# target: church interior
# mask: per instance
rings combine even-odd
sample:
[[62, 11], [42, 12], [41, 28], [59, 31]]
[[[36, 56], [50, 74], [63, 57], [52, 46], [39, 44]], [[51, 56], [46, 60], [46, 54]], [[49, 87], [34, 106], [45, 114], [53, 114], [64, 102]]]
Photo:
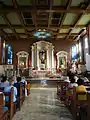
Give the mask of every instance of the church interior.
[[0, 120], [61, 120], [90, 120], [90, 0], [0, 0]]

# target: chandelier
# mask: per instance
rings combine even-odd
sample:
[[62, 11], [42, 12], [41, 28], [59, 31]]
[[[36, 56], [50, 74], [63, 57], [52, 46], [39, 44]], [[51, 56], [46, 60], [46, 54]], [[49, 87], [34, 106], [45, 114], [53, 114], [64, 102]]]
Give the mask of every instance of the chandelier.
[[43, 39], [47, 38], [51, 36], [51, 32], [48, 31], [44, 29], [40, 29], [34, 33], [33, 36], [37, 38], [42, 38]]

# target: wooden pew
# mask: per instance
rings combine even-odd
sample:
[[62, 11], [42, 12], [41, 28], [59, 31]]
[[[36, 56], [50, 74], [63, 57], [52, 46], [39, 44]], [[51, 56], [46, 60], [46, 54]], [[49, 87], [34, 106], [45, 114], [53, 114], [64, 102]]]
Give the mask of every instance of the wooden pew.
[[7, 102], [6, 101], [5, 106], [7, 106], [9, 110], [9, 119], [12, 120], [13, 117], [16, 110], [16, 103], [13, 102], [13, 89], [12, 87], [10, 92], [4, 92], [5, 97], [9, 97], [9, 102]]
[[25, 99], [25, 84], [20, 83], [20, 107], [21, 107]]
[[81, 119], [79, 120], [82, 120], [82, 117], [80, 113], [81, 111], [80, 112], [81, 108], [80, 110], [81, 106], [87, 106], [88, 104], [88, 102], [87, 93], [85, 92], [76, 93], [76, 89], [74, 87], [73, 98], [71, 102], [71, 111], [74, 118], [76, 119], [78, 115], [79, 116], [80, 114]]
[[88, 102], [87, 115], [87, 120], [90, 120], [90, 92], [87, 92], [88, 96]]
[[61, 83], [64, 81], [58, 81], [57, 84], [57, 95], [59, 95], [61, 90]]
[[66, 106], [70, 107], [72, 99], [73, 99], [73, 88], [67, 88], [66, 93], [66, 97], [64, 102]]
[[8, 109], [5, 107], [4, 106], [3, 93], [1, 94], [0, 92], [0, 120], [8, 120]]
[[[58, 87], [61, 87], [59, 88], [60, 91], [59, 91], [59, 96], [61, 101], [62, 100], [65, 101], [66, 98], [66, 90], [68, 85], [68, 82], [60, 81], [59, 86]], [[58, 89], [58, 88], [57, 88]], [[57, 91], [58, 91], [58, 90]]]
[[90, 82], [84, 82], [84, 86], [90, 86]]
[[17, 89], [17, 93], [18, 91], [17, 98], [17, 104], [19, 105], [16, 107], [20, 109], [18, 110], [20, 110], [24, 100], [25, 96], [24, 94], [23, 96], [23, 87], [22, 83], [17, 84], [17, 83], [14, 85]]
[[25, 86], [26, 88], [25, 81], [23, 84], [21, 81], [21, 83], [22, 87], [21, 85], [22, 89], [22, 95], [23, 99], [22, 97], [24, 103], [25, 97]]
[[4, 89], [3, 91], [1, 87], [0, 90], [0, 91], [4, 93], [5, 97], [8, 97], [9, 99], [9, 101], [7, 102], [5, 102], [5, 106], [8, 107], [9, 113], [9, 119], [12, 120], [13, 117], [15, 112], [16, 112], [16, 103], [13, 103], [13, 89], [12, 87], [10, 92], [4, 92]]
[[26, 84], [27, 92], [28, 97], [30, 94], [30, 80], [27, 80], [27, 86]]

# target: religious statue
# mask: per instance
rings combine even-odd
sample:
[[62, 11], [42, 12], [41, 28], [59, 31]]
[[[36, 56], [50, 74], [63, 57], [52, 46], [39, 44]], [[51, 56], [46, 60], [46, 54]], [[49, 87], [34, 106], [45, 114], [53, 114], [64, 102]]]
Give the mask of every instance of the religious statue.
[[39, 57], [41, 61], [41, 64], [45, 64], [46, 53], [43, 49], [40, 53], [39, 51]]

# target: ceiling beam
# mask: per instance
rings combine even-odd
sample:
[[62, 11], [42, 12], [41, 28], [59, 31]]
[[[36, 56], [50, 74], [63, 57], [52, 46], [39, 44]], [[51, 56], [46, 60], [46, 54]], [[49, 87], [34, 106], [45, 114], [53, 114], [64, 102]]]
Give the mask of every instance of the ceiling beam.
[[[66, 12], [64, 13], [63, 13], [61, 18], [63, 19], [61, 19], [59, 25], [60, 23], [58, 33], [57, 35], [58, 35], [60, 30], [62, 26], [64, 21], [67, 14]], [[66, 11], [69, 9], [71, 4], [72, 0], [68, 0], [66, 7]]]
[[1, 36], [4, 36], [2, 37], [6, 40], [7, 38], [9, 40], [10, 39], [7, 33], [2, 29], [0, 29], [1, 33], [0, 37]]
[[[24, 29], [26, 33], [27, 34], [28, 34], [27, 29], [24, 23], [22, 12], [17, 12], [19, 18], [23, 28], [24, 28]], [[16, 9], [18, 9], [18, 5], [16, 0], [12, 0], [13, 7]]]
[[[74, 28], [69, 30], [69, 31], [68, 35], [65, 40], [67, 40], [69, 37], [72, 31], [74, 29], [79, 22], [82, 17], [83, 17], [84, 13], [81, 13], [78, 18], [76, 22], [74, 23], [73, 27]], [[90, 3], [86, 8], [85, 10], [88, 10], [89, 6], [90, 8]]]
[[[68, 35], [68, 33], [59, 33], [59, 35], [64, 36]], [[73, 33], [69, 36], [74, 36], [78, 35], [78, 33]], [[28, 35], [25, 33], [16, 33], [19, 35]], [[13, 33], [8, 33], [8, 35], [13, 35]], [[56, 35], [54, 34], [53, 34], [54, 36]]]
[[81, 36], [85, 36], [87, 34], [87, 30], [85, 28], [79, 35], [75, 37], [74, 35], [73, 40], [77, 41], [80, 37]]
[[[56, 8], [52, 7], [51, 13], [52, 12], [66, 13], [64, 12], [69, 13], [90, 13], [90, 9], [86, 10], [81, 8], [73, 7], [72, 7], [67, 10], [63, 7], [63, 8], [58, 7], [60, 8]], [[27, 7], [29, 6], [25, 7], [22, 7], [17, 9], [15, 8], [10, 8], [12, 7], [8, 8], [10, 7], [6, 8], [0, 8], [0, 13], [7, 13], [12, 11], [13, 12], [33, 12], [33, 7]], [[37, 12], [50, 12], [50, 10], [46, 8], [47, 9], [43, 9], [37, 8]]]
[[[66, 29], [73, 28], [73, 26], [71, 25], [62, 25], [61, 27], [62, 29]], [[23, 26], [21, 25], [12, 25], [12, 26], [14, 29], [23, 28]], [[34, 25], [25, 25], [26, 28], [29, 29], [27, 28], [35, 29]], [[55, 29], [59, 29], [59, 26], [54, 25], [50, 25], [50, 28]], [[0, 24], [0, 28], [8, 28], [8, 25], [6, 25]], [[76, 28], [85, 28], [85, 25], [76, 25]], [[47, 28], [49, 27], [42, 25], [44, 26], [40, 26], [41, 28]], [[39, 26], [38, 26], [38, 27], [39, 27]]]
[[[10, 33], [8, 34], [9, 38], [10, 36], [14, 36], [14, 34]], [[19, 33], [17, 34], [20, 35], [25, 35], [27, 34]], [[29, 38], [36, 38], [33, 36], [28, 36], [30, 37], [26, 37]], [[56, 38], [56, 36], [51, 36], [50, 39], [52, 38]]]
[[19, 38], [16, 32], [12, 26], [10, 22], [5, 14], [2, 15], [2, 16], [4, 20], [8, 26], [12, 31], [15, 35], [18, 40]]
[[33, 24], [35, 25], [35, 29], [37, 29], [37, 14], [36, 1], [34, 0], [32, 0], [33, 9], [32, 14]]
[[52, 15], [52, 11], [51, 13], [53, 1], [51, 0], [49, 0], [49, 4], [50, 8], [48, 21], [48, 29], [50, 27]]
[[[21, 25], [12, 25], [12, 26], [14, 29], [23, 28], [23, 26]], [[6, 25], [0, 24], [0, 28], [8, 28], [8, 25]], [[34, 29], [34, 26], [33, 25], [29, 25], [27, 26], [26, 24], [26, 28], [29, 28]]]
[[[57, 35], [66, 36], [69, 34], [67, 33], [60, 33]], [[74, 36], [78, 35], [78, 33], [73, 33], [69, 36]]]
[[[59, 25], [60, 29], [65, 19], [66, 15], [66, 13], [64, 13], [62, 17], [62, 19], [60, 23], [60, 27]], [[72, 0], [68, 0], [66, 7], [66, 11], [69, 9], [71, 4]]]

